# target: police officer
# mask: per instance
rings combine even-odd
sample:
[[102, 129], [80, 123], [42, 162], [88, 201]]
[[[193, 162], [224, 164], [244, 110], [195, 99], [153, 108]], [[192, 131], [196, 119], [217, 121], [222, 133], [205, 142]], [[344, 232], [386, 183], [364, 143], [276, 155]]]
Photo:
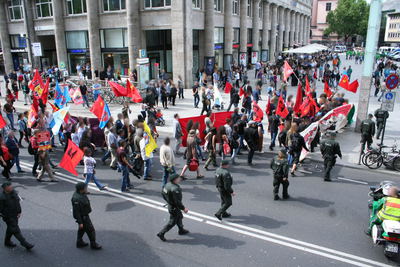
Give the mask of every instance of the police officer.
[[383, 110], [380, 108], [374, 112], [375, 119], [376, 117], [377, 131], [376, 138], [379, 139], [382, 131], [384, 127], [385, 121], [389, 116], [389, 115], [388, 111], [384, 110]]
[[0, 215], [3, 219], [7, 226], [5, 237], [4, 246], [12, 248], [16, 246], [11, 240], [12, 235], [20, 242], [20, 244], [28, 250], [33, 249], [34, 245], [27, 242], [23, 236], [18, 225], [18, 221], [21, 215], [20, 198], [17, 193], [13, 188], [11, 182], [6, 182], [2, 184], [3, 191], [0, 195]]
[[171, 229], [176, 225], [178, 226], [179, 230], [178, 235], [184, 235], [189, 233], [189, 231], [185, 229], [182, 222], [183, 216], [181, 211], [188, 212], [188, 209], [183, 205], [182, 200], [182, 191], [179, 185], [182, 179], [177, 173], [170, 175], [170, 182], [166, 184], [163, 188], [162, 193], [163, 198], [165, 199], [168, 205], [168, 210], [170, 214], [170, 219], [168, 223], [157, 235], [163, 242], [167, 241], [164, 235]]
[[324, 167], [325, 171], [324, 177], [324, 181], [331, 181], [330, 174], [331, 171], [336, 162], [336, 157], [339, 156], [342, 160], [342, 156], [340, 147], [339, 143], [335, 140], [336, 134], [337, 133], [331, 132], [328, 133], [329, 138], [322, 141], [320, 145], [320, 148], [322, 156], [324, 160]]
[[230, 217], [231, 215], [232, 214], [226, 212], [228, 208], [232, 205], [232, 196], [235, 196], [235, 193], [232, 188], [232, 177], [229, 171], [228, 170], [229, 164], [229, 160], [222, 160], [220, 168], [217, 169], [215, 174], [216, 180], [216, 186], [220, 194], [221, 200], [221, 208], [215, 213], [215, 217], [216, 217], [220, 220], [222, 220], [222, 218]]
[[85, 233], [86, 233], [90, 241], [90, 245], [92, 249], [97, 250], [103, 248], [98, 244], [96, 242], [96, 236], [95, 229], [93, 225], [89, 216], [92, 210], [91, 207], [90, 202], [87, 196], [87, 185], [83, 182], [78, 182], [76, 185], [76, 190], [73, 195], [71, 200], [72, 204], [73, 212], [73, 216], [79, 226], [77, 234], [77, 242], [76, 244], [77, 248], [82, 248], [88, 246], [88, 243], [84, 242], [82, 238]]
[[360, 127], [361, 133], [361, 142], [362, 146], [361, 150], [363, 154], [365, 149], [365, 145], [367, 142], [367, 148], [370, 149], [371, 149], [371, 145], [373, 141], [372, 138], [374, 136], [375, 132], [375, 124], [373, 120], [372, 121], [373, 115], [371, 114], [369, 114], [367, 119], [363, 120]]
[[287, 158], [286, 150], [285, 149], [281, 149], [278, 153], [278, 154], [271, 162], [271, 168], [273, 171], [274, 176], [273, 185], [274, 200], [279, 200], [279, 194], [278, 196], [280, 184], [282, 184], [283, 187], [283, 191], [282, 195], [283, 199], [287, 199], [289, 198], [288, 191], [289, 183], [288, 179], [289, 169], [289, 164]]

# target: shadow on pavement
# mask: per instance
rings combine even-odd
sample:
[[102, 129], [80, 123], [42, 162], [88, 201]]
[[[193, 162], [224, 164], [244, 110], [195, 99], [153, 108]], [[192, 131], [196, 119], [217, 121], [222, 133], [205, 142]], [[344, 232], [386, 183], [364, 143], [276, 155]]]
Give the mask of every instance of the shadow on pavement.
[[335, 202], [318, 199], [306, 197], [295, 197], [297, 198], [292, 197], [288, 200], [285, 201], [296, 201], [306, 205], [311, 206], [317, 208], [325, 208], [330, 206], [334, 204], [334, 203]]
[[275, 229], [287, 224], [287, 222], [281, 221], [276, 220], [268, 217], [256, 215], [254, 214], [249, 214], [249, 216], [238, 216], [232, 215], [232, 217], [228, 219], [230, 222], [237, 223], [241, 223], [247, 225], [256, 225], [262, 227], [266, 229]]
[[183, 245], [203, 245], [209, 248], [214, 248], [216, 247], [224, 249], [235, 249], [239, 246], [245, 245], [245, 241], [240, 241], [225, 237], [221, 236], [213, 235], [209, 235], [198, 233], [189, 233], [189, 234], [181, 238], [185, 238], [183, 239], [168, 239], [168, 235], [167, 233], [166, 237], [168, 241], [167, 243], [175, 243]]

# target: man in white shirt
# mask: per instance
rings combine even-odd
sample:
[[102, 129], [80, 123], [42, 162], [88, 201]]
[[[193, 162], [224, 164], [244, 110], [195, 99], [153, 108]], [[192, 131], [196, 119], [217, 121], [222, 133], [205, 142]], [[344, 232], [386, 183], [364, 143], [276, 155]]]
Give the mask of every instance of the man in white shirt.
[[152, 180], [152, 176], [150, 173], [152, 164], [153, 152], [150, 153], [148, 157], [146, 154], [146, 153], [145, 149], [146, 145], [149, 141], [149, 137], [147, 133], [145, 131], [143, 134], [143, 137], [139, 143], [140, 147], [141, 156], [144, 162], [144, 169], [143, 180]]
[[175, 149], [175, 153], [178, 153], [179, 151], [179, 149], [182, 143], [182, 137], [183, 135], [181, 126], [179, 122], [179, 116], [177, 113], [174, 115], [173, 126], [173, 135], [176, 141]]
[[160, 151], [160, 163], [163, 167], [163, 169], [162, 188], [168, 181], [169, 175], [175, 173], [175, 167], [174, 169], [175, 163], [175, 158], [173, 149], [170, 146], [170, 139], [171, 138], [167, 137], [164, 140], [164, 144], [161, 146]]

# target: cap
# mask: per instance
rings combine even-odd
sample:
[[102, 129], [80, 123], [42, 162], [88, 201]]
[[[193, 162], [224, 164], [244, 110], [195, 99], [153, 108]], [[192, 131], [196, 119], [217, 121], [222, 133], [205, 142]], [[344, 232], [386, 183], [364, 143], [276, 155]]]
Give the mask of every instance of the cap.
[[285, 150], [284, 148], [279, 151], [279, 152], [286, 156], [287, 154], [286, 148]]
[[75, 187], [77, 192], [81, 191], [82, 190], [87, 186], [84, 182], [78, 182]]
[[230, 160], [225, 159], [221, 161], [221, 165], [229, 165], [230, 164]]
[[175, 173], [173, 174], [171, 174], [169, 178], [169, 179], [171, 182], [180, 177], [181, 176]]
[[2, 185], [2, 187], [3, 189], [7, 187], [12, 185], [12, 183], [8, 181], [6, 183], [5, 181]]

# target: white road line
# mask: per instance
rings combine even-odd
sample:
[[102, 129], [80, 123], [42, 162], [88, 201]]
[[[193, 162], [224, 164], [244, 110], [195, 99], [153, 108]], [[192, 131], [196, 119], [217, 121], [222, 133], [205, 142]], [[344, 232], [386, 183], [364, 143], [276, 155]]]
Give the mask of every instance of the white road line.
[[[392, 266], [369, 259], [350, 254], [336, 250], [320, 246], [310, 243], [287, 237], [250, 227], [226, 221], [221, 222], [215, 218], [207, 215], [192, 211], [189, 211], [189, 214], [184, 214], [185, 217], [192, 220], [210, 225], [251, 237], [299, 250], [357, 266], [383, 266], [387, 267]], [[109, 187], [107, 191], [100, 191], [100, 192], [151, 208], [165, 212], [169, 211], [164, 207], [164, 203], [150, 199], [121, 192]], [[83, 179], [57, 172], [56, 174], [57, 178], [63, 181], [74, 184]], [[26, 169], [30, 169], [32, 165], [24, 162], [20, 162], [21, 166]], [[89, 189], [98, 190], [96, 186], [89, 184]]]
[[342, 177], [339, 177], [336, 179], [343, 180], [356, 183], [361, 184], [368, 185], [368, 183], [366, 182], [355, 180]]
[[303, 173], [308, 174], [312, 174], [312, 172], [310, 171], [303, 170], [299, 170], [297, 171]]

